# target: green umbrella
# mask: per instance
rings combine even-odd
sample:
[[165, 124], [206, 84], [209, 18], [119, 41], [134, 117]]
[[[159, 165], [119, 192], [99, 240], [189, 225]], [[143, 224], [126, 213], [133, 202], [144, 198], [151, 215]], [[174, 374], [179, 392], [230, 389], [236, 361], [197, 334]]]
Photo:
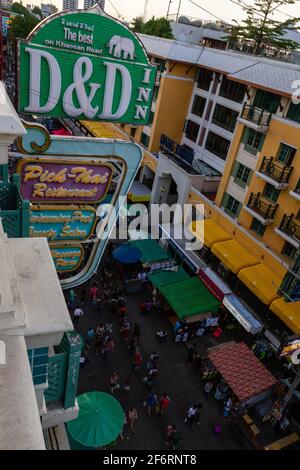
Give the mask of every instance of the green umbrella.
[[77, 397], [79, 408], [78, 418], [67, 423], [68, 432], [72, 439], [87, 447], [97, 448], [102, 447], [111, 443], [118, 437], [122, 430], [125, 417], [124, 412], [119, 402], [112, 396], [103, 392], [87, 392]]

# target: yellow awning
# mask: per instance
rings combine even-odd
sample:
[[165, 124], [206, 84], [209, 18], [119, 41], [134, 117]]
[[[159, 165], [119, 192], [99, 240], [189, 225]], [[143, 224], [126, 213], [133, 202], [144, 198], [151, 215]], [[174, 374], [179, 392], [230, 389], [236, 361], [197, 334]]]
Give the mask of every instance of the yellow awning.
[[206, 219], [203, 221], [193, 221], [190, 225], [190, 229], [195, 235], [197, 239], [201, 242], [203, 242], [206, 247], [210, 248], [214, 243], [232, 239], [231, 235], [227, 232], [218, 224], [212, 219]]
[[129, 137], [128, 137], [111, 124], [102, 122], [92, 121], [80, 121], [81, 124], [90, 132], [95, 136], [93, 137], [104, 138], [109, 138], [118, 139], [129, 140]]
[[300, 333], [300, 301], [296, 302], [286, 302], [283, 297], [273, 301], [269, 309], [278, 316], [282, 321], [284, 323], [290, 328], [290, 330], [296, 334]]
[[232, 239], [214, 244], [211, 250], [229, 270], [236, 274], [243, 268], [254, 265], [260, 262], [244, 248], [237, 241]]
[[261, 301], [267, 305], [270, 305], [275, 299], [279, 298], [278, 289], [282, 281], [282, 279], [269, 269], [265, 265], [260, 263], [254, 266], [243, 269], [239, 272], [238, 277], [242, 281]]

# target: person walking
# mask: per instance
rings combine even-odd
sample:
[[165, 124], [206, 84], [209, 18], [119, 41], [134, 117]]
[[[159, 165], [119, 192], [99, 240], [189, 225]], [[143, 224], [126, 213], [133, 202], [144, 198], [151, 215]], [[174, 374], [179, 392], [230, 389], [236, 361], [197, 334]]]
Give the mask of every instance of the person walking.
[[136, 409], [132, 407], [128, 409], [126, 413], [126, 421], [132, 433], [133, 431], [134, 433], [134, 426], [135, 420], [136, 422], [138, 418], [138, 414]]
[[114, 394], [115, 391], [119, 389], [120, 389], [119, 378], [118, 374], [114, 372], [110, 378], [110, 388], [111, 394]]
[[92, 303], [92, 304], [96, 304], [97, 303], [98, 289], [97, 284], [95, 283], [93, 283], [92, 287], [90, 289], [90, 295]]
[[140, 339], [141, 330], [140, 326], [136, 323], [134, 324], [133, 333], [133, 337], [138, 343], [139, 337]]
[[182, 437], [180, 433], [178, 432], [177, 427], [174, 423], [173, 425], [169, 425], [167, 428], [167, 440], [166, 444], [168, 449], [171, 450], [177, 450], [179, 446], [182, 442]]
[[204, 395], [206, 401], [208, 399], [211, 392], [213, 388], [213, 383], [211, 381], [207, 381], [205, 384], [204, 389]]
[[231, 411], [233, 403], [231, 398], [228, 398], [225, 402], [225, 404], [223, 412], [223, 417], [226, 418], [228, 417]]
[[158, 367], [159, 357], [160, 357], [158, 352], [156, 351], [154, 351], [150, 356], [149, 362], [147, 364], [147, 368], [151, 370], [152, 369], [157, 369]]
[[186, 415], [184, 419], [184, 421], [190, 428], [194, 420], [197, 413], [197, 405], [192, 405], [188, 410]]
[[90, 326], [87, 333], [86, 343], [91, 344], [93, 338], [95, 333], [93, 328], [94, 327]]
[[122, 387], [122, 391], [121, 398], [125, 399], [127, 396], [131, 388], [131, 380], [129, 376], [125, 381]]
[[123, 322], [122, 323], [120, 330], [120, 336], [124, 338], [125, 341], [128, 341], [129, 337], [130, 329], [130, 324], [127, 318], [125, 317]]
[[74, 289], [71, 289], [69, 293], [69, 308], [72, 309], [74, 308], [75, 297], [75, 293]]
[[171, 401], [167, 393], [163, 393], [163, 394], [160, 400], [159, 401], [159, 409], [160, 415], [164, 415], [167, 410], [169, 406]]
[[195, 415], [196, 423], [199, 427], [201, 425], [200, 420], [200, 415], [202, 407], [202, 403], [198, 403], [196, 406], [196, 413]]
[[146, 403], [148, 415], [150, 417], [152, 410], [154, 410], [158, 403], [157, 395], [156, 395], [154, 391], [150, 391], [150, 392], [146, 400]]
[[111, 354], [114, 350], [115, 346], [114, 342], [112, 338], [108, 336], [105, 341], [102, 349], [101, 352], [103, 359], [105, 359], [110, 352]]
[[83, 310], [81, 308], [77, 307], [74, 311], [74, 316], [73, 320], [74, 326], [78, 326], [79, 324], [80, 316], [81, 318], [84, 314]]
[[157, 380], [158, 374], [158, 370], [159, 369], [153, 368], [148, 372], [147, 380], [147, 384], [149, 388], [152, 388], [155, 384]]
[[137, 370], [141, 368], [142, 362], [142, 356], [139, 347], [136, 347], [135, 354], [134, 352], [133, 359], [133, 370]]

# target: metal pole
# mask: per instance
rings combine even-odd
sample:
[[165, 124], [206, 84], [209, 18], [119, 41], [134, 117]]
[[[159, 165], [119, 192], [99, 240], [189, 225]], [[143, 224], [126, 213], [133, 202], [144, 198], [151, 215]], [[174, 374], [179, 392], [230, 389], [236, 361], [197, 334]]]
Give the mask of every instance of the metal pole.
[[166, 18], [167, 17], [168, 19], [171, 4], [172, 2], [172, 0], [169, 0], [169, 5], [168, 6]]
[[179, 13], [180, 13], [181, 3], [182, 0], [179, 0], [178, 11], [177, 12], [176, 19], [176, 23], [178, 21]]

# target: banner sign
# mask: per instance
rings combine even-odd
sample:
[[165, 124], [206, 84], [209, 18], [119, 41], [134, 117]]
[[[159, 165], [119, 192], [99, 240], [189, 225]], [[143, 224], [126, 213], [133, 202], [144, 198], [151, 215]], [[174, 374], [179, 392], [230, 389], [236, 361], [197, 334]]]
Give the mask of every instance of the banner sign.
[[144, 48], [137, 36], [121, 22], [110, 17], [96, 7], [89, 10], [80, 10], [58, 13], [42, 21], [32, 32], [26, 40], [19, 43], [19, 95], [18, 111], [22, 113], [69, 118], [110, 121], [140, 125], [147, 125], [150, 116], [152, 97], [157, 68], [151, 65]]
[[48, 203], [52, 202], [57, 203], [67, 202], [72, 203], [99, 203], [105, 196], [110, 186], [113, 174], [113, 167], [108, 163], [98, 163], [83, 161], [75, 161], [60, 159], [52, 159], [24, 158], [18, 164], [17, 171], [20, 175], [21, 183], [21, 193], [23, 198], [33, 202], [44, 203]]
[[71, 241], [75, 240], [80, 241], [86, 240], [90, 237], [94, 230], [96, 222], [96, 210], [90, 206], [67, 206], [63, 207], [57, 206], [33, 206], [31, 210], [29, 232], [29, 237], [46, 237], [49, 242], [56, 241]]
[[278, 354], [280, 358], [285, 357], [290, 357], [292, 362], [296, 365], [300, 364], [300, 335], [297, 335], [286, 338], [282, 344]]
[[79, 268], [82, 262], [84, 253], [82, 245], [71, 245], [67, 246], [61, 245], [51, 245], [50, 249], [54, 262], [57, 272], [64, 272], [73, 271]]
[[9, 29], [11, 25], [13, 17], [14, 19], [15, 17], [15, 15], [11, 15], [9, 16], [2, 16], [1, 21], [2, 25], [1, 23], [2, 35], [5, 37], [9, 36], [8, 35]]

